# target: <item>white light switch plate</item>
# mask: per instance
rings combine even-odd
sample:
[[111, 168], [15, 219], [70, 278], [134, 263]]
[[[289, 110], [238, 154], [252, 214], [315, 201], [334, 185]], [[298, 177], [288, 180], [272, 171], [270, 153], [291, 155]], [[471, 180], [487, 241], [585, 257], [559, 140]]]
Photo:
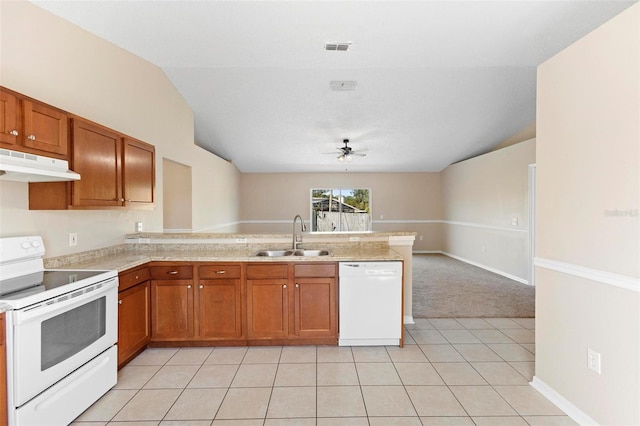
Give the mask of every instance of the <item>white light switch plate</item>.
[[601, 354], [589, 348], [588, 349], [588, 368], [594, 371], [598, 374], [601, 374]]

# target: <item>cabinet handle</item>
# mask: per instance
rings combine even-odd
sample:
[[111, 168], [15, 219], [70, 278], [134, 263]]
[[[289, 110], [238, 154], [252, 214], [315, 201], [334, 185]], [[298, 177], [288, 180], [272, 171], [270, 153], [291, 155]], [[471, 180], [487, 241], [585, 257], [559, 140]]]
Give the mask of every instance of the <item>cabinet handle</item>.
[[191, 285], [187, 285], [187, 287], [189, 290], [192, 286]]
[[215, 274], [224, 274], [227, 272], [224, 270], [220, 270], [215, 272], [217, 273]]
[[287, 288], [287, 287], [286, 283], [284, 286], [283, 284], [283, 288]]
[[120, 202], [124, 202], [126, 200], [124, 198], [120, 198]]
[[123, 301], [121, 300], [119, 300], [118, 303], [119, 304], [121, 305]]
[[170, 272], [166, 272], [171, 275], [175, 275], [179, 272], [177, 271], [168, 271]]
[[299, 288], [299, 284], [296, 283], [295, 286], [297, 288]]
[[28, 134], [27, 139], [34, 141], [36, 140], [36, 136], [32, 134], [33, 135], [29, 135]]
[[15, 130], [10, 131], [9, 134], [13, 136], [17, 136], [19, 135], [18, 131], [14, 129]]
[[201, 289], [204, 288], [204, 285], [199, 285], [200, 290]]
[[136, 274], [135, 279], [137, 280], [139, 278]]

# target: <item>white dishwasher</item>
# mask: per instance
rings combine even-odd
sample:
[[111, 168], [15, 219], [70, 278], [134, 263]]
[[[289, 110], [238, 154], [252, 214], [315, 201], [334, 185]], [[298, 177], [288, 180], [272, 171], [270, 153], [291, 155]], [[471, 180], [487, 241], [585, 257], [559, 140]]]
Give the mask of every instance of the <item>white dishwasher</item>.
[[339, 346], [400, 345], [402, 331], [402, 276], [402, 262], [393, 261], [383, 262], [339, 262]]

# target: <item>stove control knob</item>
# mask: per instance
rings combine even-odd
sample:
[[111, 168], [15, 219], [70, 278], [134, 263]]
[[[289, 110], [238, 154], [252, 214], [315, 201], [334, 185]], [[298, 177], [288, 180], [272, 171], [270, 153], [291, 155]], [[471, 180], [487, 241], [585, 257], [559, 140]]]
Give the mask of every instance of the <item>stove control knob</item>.
[[36, 240], [31, 243], [31, 246], [35, 248], [40, 247], [40, 242]]
[[26, 250], [30, 248], [31, 246], [31, 244], [27, 241], [26, 241], [21, 244], [22, 248]]

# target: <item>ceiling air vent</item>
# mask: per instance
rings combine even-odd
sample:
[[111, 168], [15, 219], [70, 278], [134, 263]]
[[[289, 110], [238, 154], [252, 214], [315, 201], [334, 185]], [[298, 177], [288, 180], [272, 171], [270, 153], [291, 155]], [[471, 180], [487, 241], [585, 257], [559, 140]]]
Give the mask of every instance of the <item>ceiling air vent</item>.
[[353, 91], [355, 90], [357, 85], [357, 81], [330, 81], [330, 87], [332, 91]]
[[350, 47], [351, 43], [346, 42], [348, 43], [326, 43], [325, 46], [325, 50], [330, 51], [347, 51]]

